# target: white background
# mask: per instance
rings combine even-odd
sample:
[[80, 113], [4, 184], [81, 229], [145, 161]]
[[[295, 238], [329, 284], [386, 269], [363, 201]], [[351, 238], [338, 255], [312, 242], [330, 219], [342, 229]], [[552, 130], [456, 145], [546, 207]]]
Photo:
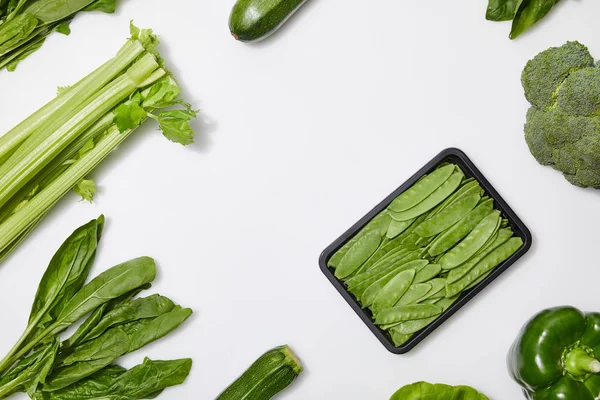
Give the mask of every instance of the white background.
[[[522, 324], [540, 309], [568, 303], [586, 310], [598, 310], [599, 265], [597, 260], [600, 192], [573, 187], [552, 169], [539, 166], [530, 154], [521, 134], [527, 108], [519, 78], [525, 62], [539, 51], [574, 39], [583, 42], [600, 58], [600, 41], [591, 34], [600, 14], [600, 1], [565, 1], [544, 21], [517, 41], [508, 40], [510, 24], [485, 21], [485, 1], [311, 0], [277, 35], [262, 43], [252, 46], [234, 41], [228, 33], [227, 21], [232, 1], [202, 0], [123, 0], [117, 15], [87, 14], [76, 16], [70, 37], [53, 34], [41, 50], [20, 65], [15, 73], [0, 72], [0, 131], [5, 132], [54, 96], [56, 86], [72, 83], [112, 56], [127, 38], [129, 19], [162, 35], [162, 52], [193, 104], [202, 110], [196, 144], [186, 148], [167, 142], [150, 122], [122, 146], [93, 175], [101, 188], [93, 206], [79, 201], [74, 194], [64, 199], [0, 270], [0, 353], [5, 353], [23, 331], [37, 284], [53, 252], [76, 227], [104, 212], [108, 221], [93, 275], [117, 263], [143, 254], [155, 257], [160, 274], [153, 289], [196, 311], [178, 332], [125, 358], [126, 367], [141, 362], [145, 355], [158, 359], [193, 357], [195, 366], [186, 384], [163, 393], [164, 399], [213, 399], [266, 349], [288, 342], [307, 365], [304, 375], [280, 397], [284, 399], [387, 399], [399, 387], [418, 380], [473, 385], [495, 400], [521, 399], [520, 389], [507, 375], [504, 356]], [[532, 251], [406, 356], [388, 353], [321, 273], [317, 262], [320, 251], [442, 149], [452, 145], [464, 150], [532, 230], [535, 242]]]

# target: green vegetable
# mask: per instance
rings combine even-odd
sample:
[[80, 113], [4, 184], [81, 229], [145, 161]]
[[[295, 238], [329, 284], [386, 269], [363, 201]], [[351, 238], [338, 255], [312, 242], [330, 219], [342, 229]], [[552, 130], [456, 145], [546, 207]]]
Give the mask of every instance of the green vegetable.
[[493, 21], [504, 21], [513, 20], [512, 27], [510, 34], [510, 39], [515, 39], [548, 14], [551, 9], [560, 1], [558, 0], [489, 0], [486, 15], [486, 19]]
[[[91, 201], [96, 185], [85, 178], [108, 154], [128, 137], [146, 118], [157, 119], [166, 138], [185, 144], [190, 143], [193, 132], [189, 125], [189, 121], [195, 113], [188, 104], [179, 99], [180, 89], [164, 66], [164, 61], [155, 50], [158, 40], [150, 30], [141, 30], [131, 26], [132, 35], [116, 56], [74, 85], [60, 91], [57, 97], [0, 138], [0, 260], [7, 256], [30, 232], [56, 202], [73, 188], [87, 199]], [[184, 106], [179, 110], [161, 110], [175, 105]], [[43, 9], [46, 14], [50, 19], [51, 9]], [[41, 0], [32, 4], [42, 4]]]
[[514, 236], [508, 221], [493, 209], [493, 200], [486, 196], [478, 182], [472, 178], [466, 178], [457, 164], [443, 163], [394, 199], [386, 209], [377, 215], [330, 257], [327, 265], [335, 269], [335, 276], [342, 281], [363, 307], [369, 309], [376, 324], [387, 333], [396, 347], [406, 343], [413, 335], [433, 322], [466, 292], [478, 284], [523, 246], [522, 238]]
[[255, 361], [240, 377], [218, 396], [216, 400], [268, 400], [283, 390], [291, 384], [303, 370], [301, 362], [291, 349], [286, 345], [268, 351]]
[[569, 42], [558, 48], [552, 47], [542, 52], [527, 63], [522, 74], [522, 82], [526, 97], [532, 105], [527, 114], [527, 121], [525, 125], [525, 138], [532, 154], [540, 164], [550, 166], [561, 172], [568, 181], [576, 186], [600, 188], [600, 101], [600, 68], [594, 65], [594, 60], [585, 46], [577, 42]]
[[[164, 296], [154, 295], [144, 298], [134, 298], [141, 290], [148, 289], [156, 274], [155, 262], [149, 257], [141, 257], [118, 265], [103, 272], [86, 284], [85, 283], [94, 259], [104, 220], [100, 217], [80, 227], [64, 242], [52, 259], [39, 285], [25, 332], [0, 363], [0, 399], [18, 391], [27, 392], [31, 398], [56, 398], [43, 392], [63, 394], [67, 398], [90, 390], [121, 395], [120, 399], [139, 399], [182, 381], [189, 372], [189, 361], [157, 362], [146, 362], [126, 373], [112, 374], [110, 379], [101, 378], [104, 386], [96, 385], [98, 375], [119, 358], [165, 336], [183, 323], [193, 311], [176, 305]], [[59, 334], [89, 314], [88, 318], [69, 339], [61, 343]], [[143, 373], [150, 377], [154, 374], [157, 382], [144, 382]]]
[[237, 0], [231, 12], [229, 20], [229, 28], [231, 33], [235, 39], [245, 42], [251, 42], [264, 39], [271, 35], [279, 29], [307, 0]]
[[398, 390], [389, 400], [477, 400], [488, 400], [488, 398], [471, 387], [465, 386], [457, 386], [455, 387], [443, 384], [432, 384], [424, 382], [419, 382], [405, 386]]
[[508, 365], [511, 376], [522, 388], [527, 398], [539, 400], [562, 399], [593, 400], [600, 396], [600, 340], [600, 313], [584, 313], [572, 307], [557, 307], [542, 311], [525, 324], [511, 348], [508, 357]]
[[99, 11], [107, 13], [114, 13], [117, 0], [71, 0], [67, 1], [47, 0], [9, 0], [0, 2], [0, 68], [5, 67], [12, 72], [19, 62], [41, 47], [47, 35], [55, 31], [68, 35], [70, 32], [69, 25], [73, 17], [80, 11]]

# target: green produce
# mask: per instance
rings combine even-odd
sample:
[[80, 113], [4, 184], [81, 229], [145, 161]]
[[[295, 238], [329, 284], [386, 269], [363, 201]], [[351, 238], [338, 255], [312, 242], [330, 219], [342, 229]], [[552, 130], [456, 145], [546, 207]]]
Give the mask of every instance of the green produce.
[[85, 178], [102, 160], [148, 118], [155, 119], [168, 139], [186, 145], [193, 141], [193, 132], [188, 123], [196, 113], [178, 97], [181, 90], [164, 66], [164, 61], [156, 51], [157, 39], [150, 30], [141, 30], [131, 26], [132, 35], [115, 57], [72, 86], [61, 89], [55, 98], [0, 138], [0, 260], [6, 257], [32, 230], [57, 201], [72, 189], [91, 201], [95, 188], [95, 182]]
[[578, 42], [568, 42], [560, 47], [552, 47], [540, 53], [527, 63], [522, 74], [522, 82], [527, 100], [531, 103], [525, 126], [525, 138], [532, 154], [540, 164], [552, 167], [561, 172], [568, 181], [576, 186], [600, 188], [600, 67], [594, 64], [594, 60], [586, 47]]
[[69, 25], [75, 15], [81, 11], [99, 11], [107, 13], [114, 13], [116, 6], [116, 0], [75, 0], [67, 1], [45, 0], [2, 0], [0, 4], [0, 69], [5, 68], [10, 71], [14, 70], [19, 62], [40, 48], [49, 34], [55, 31], [66, 35], [70, 34]]
[[494, 210], [493, 200], [486, 196], [479, 183], [472, 178], [466, 178], [462, 170], [454, 164], [444, 163], [422, 178], [392, 201], [386, 210], [377, 215], [335, 253], [328, 259], [328, 266], [333, 269], [336, 277], [345, 283], [348, 291], [357, 298], [362, 307], [370, 310], [375, 324], [388, 333], [394, 344], [400, 346], [408, 341], [413, 335], [433, 322], [458, 300], [461, 294], [473, 288], [522, 247], [523, 240], [515, 235], [499, 211]]
[[509, 37], [515, 39], [530, 28], [541, 19], [547, 15], [550, 11], [560, 0], [489, 0], [486, 15], [486, 19], [492, 21], [508, 21], [512, 20], [512, 28]]
[[[180, 307], [164, 296], [154, 295], [143, 298], [134, 298], [141, 290], [148, 289], [156, 274], [155, 262], [149, 257], [137, 258], [108, 269], [86, 284], [101, 235], [104, 219], [100, 217], [78, 228], [62, 245], [52, 259], [38, 287], [26, 330], [10, 351], [0, 362], [0, 399], [17, 392], [27, 392], [32, 399], [69, 399], [100, 398], [104, 395], [119, 395], [122, 400], [147, 398], [167, 387], [183, 382], [189, 372], [192, 360], [160, 361], [147, 360], [141, 365], [128, 371], [112, 365], [117, 359], [163, 337], [181, 325], [193, 312], [189, 309]], [[88, 316], [70, 338], [61, 342], [59, 335], [81, 319]]]
[[233, 383], [218, 396], [216, 400], [268, 400], [289, 386], [303, 370], [300, 360], [288, 346], [285, 345], [268, 351], [259, 358]]
[[511, 376], [523, 389], [525, 396], [529, 399], [541, 400], [560, 399], [593, 400], [600, 397], [600, 327], [600, 313], [584, 313], [573, 307], [564, 306], [544, 310], [533, 317], [521, 330], [508, 355], [508, 366]]
[[476, 400], [489, 400], [486, 396], [467, 386], [455, 386], [455, 387], [443, 384], [432, 384], [425, 382], [419, 382], [402, 387], [389, 399], [391, 400]]
[[307, 0], [237, 0], [231, 12], [229, 20], [229, 29], [234, 38], [243, 42], [251, 42], [265, 39], [277, 31]]

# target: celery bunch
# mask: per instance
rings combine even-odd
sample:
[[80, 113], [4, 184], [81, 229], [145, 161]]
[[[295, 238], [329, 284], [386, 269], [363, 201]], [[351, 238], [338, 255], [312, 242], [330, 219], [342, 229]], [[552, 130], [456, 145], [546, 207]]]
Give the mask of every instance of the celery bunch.
[[148, 118], [156, 120], [163, 133], [169, 140], [185, 145], [192, 143], [194, 133], [188, 122], [197, 114], [189, 105], [179, 98], [180, 88], [164, 65], [164, 61], [155, 49], [159, 39], [149, 29], [141, 30], [131, 25], [131, 36], [115, 57], [72, 86], [59, 89], [59, 95], [0, 138], [0, 260], [4, 259], [30, 232], [58, 200], [73, 188], [90, 202], [96, 188], [94, 182], [85, 178], [102, 160]]

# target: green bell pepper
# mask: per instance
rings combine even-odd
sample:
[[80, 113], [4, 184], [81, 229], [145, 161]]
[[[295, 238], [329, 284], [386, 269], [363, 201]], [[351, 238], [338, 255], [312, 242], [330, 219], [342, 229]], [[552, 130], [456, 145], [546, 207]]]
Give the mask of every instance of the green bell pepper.
[[575, 308], [566, 306], [544, 310], [532, 318], [523, 328], [512, 346], [508, 356], [508, 368], [513, 379], [521, 385], [527, 398], [533, 400], [594, 400], [600, 398], [600, 337], [600, 313], [584, 313]]

